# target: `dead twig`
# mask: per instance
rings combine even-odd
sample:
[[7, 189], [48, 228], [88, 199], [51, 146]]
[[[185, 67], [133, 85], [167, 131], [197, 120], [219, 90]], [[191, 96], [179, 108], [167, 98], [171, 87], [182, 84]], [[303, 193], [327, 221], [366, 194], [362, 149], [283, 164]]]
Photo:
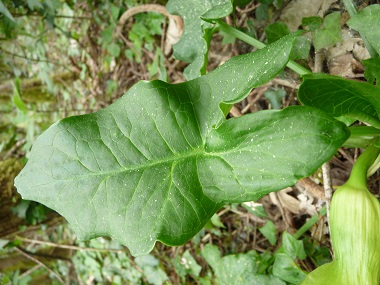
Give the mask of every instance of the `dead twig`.
[[115, 38], [119, 37], [122, 33], [122, 29], [125, 24], [129, 18], [130, 18], [137, 14], [145, 12], [156, 12], [162, 14], [167, 17], [172, 19], [176, 22], [177, 26], [181, 28], [183, 31], [183, 21], [181, 17], [174, 15], [169, 14], [165, 6], [157, 4], [145, 4], [133, 7], [132, 7], [125, 12], [123, 14], [120, 18], [118, 22], [118, 24], [114, 34], [114, 38]]
[[300, 186], [301, 189], [306, 189], [304, 190], [312, 195], [312, 196], [321, 200], [325, 200], [325, 196], [323, 188], [319, 185], [313, 181], [308, 177], [306, 178], [300, 179], [296, 184], [296, 186]]
[[65, 283], [63, 279], [55, 272], [43, 263], [34, 257], [24, 250], [18, 247], [15, 247], [15, 250], [22, 254], [24, 256], [28, 259], [32, 260], [34, 262], [44, 268], [56, 278], [61, 284], [65, 285]]
[[94, 248], [82, 247], [71, 245], [59, 244], [51, 242], [38, 240], [31, 239], [20, 237], [19, 236], [15, 238], [24, 242], [36, 244], [40, 244], [53, 247], [62, 248], [78, 251], [83, 251], [102, 252], [113, 252], [117, 253], [128, 252], [128, 250], [127, 249], [123, 250], [113, 249], [100, 249]]

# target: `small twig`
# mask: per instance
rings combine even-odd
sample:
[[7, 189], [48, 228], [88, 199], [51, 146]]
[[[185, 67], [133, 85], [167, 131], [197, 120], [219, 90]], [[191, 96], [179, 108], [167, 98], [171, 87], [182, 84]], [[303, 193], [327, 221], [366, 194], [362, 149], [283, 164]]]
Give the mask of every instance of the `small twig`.
[[315, 53], [314, 66], [313, 72], [318, 73], [323, 72], [323, 63], [325, 60], [325, 54], [323, 50]]
[[273, 204], [277, 206], [279, 209], [284, 222], [285, 222], [286, 228], [286, 229], [290, 228], [290, 222], [288, 220], [287, 216], [285, 212], [282, 204], [278, 196], [277, 192], [272, 192], [268, 194]]
[[15, 54], [2, 48], [0, 48], [0, 51], [10, 55], [14, 57], [25, 59], [25, 60], [35, 62], [43, 62], [64, 67], [66, 69], [71, 71], [72, 70], [68, 69], [66, 65], [61, 63], [55, 62], [49, 60], [41, 59], [37, 59], [29, 58], [25, 56], [17, 54]]
[[31, 274], [33, 272], [37, 270], [43, 266], [39, 264], [37, 264], [37, 265], [26, 271], [19, 275], [19, 277], [20, 279]]
[[[61, 15], [54, 15], [55, 18], [65, 18], [77, 20], [92, 20], [93, 18], [94, 17], [88, 16], [79, 16]], [[43, 18], [43, 15], [42, 15], [38, 13], [33, 13], [27, 12], [29, 13], [23, 13], [25, 14], [19, 13], [12, 13], [12, 15], [14, 18], [19, 17], [38, 17]]]
[[92, 248], [82, 247], [71, 245], [59, 244], [51, 242], [38, 240], [30, 239], [17, 236], [16, 239], [25, 242], [29, 243], [40, 244], [53, 247], [69, 249], [77, 251], [84, 251], [103, 252], [111, 252], [120, 253], [129, 251], [127, 249], [123, 250], [111, 249], [100, 249]]
[[65, 285], [65, 283], [63, 279], [55, 272], [52, 270], [47, 266], [43, 263], [29, 254], [24, 250], [18, 247], [15, 247], [15, 250], [21, 253], [22, 255], [31, 260], [37, 264], [41, 266], [50, 272], [61, 284]]
[[330, 201], [331, 203], [332, 195], [332, 189], [330, 173], [330, 166], [329, 162], [327, 162], [322, 165], [323, 187], [325, 192], [326, 203], [327, 211], [327, 217], [329, 217]]
[[355, 162], [356, 161], [341, 148], [337, 150], [339, 151], [338, 152], [353, 165]]
[[263, 95], [270, 85], [270, 83], [266, 83], [268, 84], [263, 85], [258, 88], [254, 89], [250, 95], [251, 96], [257, 93], [255, 97], [252, 101], [248, 102], [248, 103], [241, 111], [242, 114], [244, 114], [249, 111], [249, 110]]
[[275, 79], [270, 80], [274, 83], [287, 87], [294, 89], [299, 89], [300, 84], [295, 82], [293, 83], [288, 80], [277, 78], [273, 78]]
[[174, 15], [169, 14], [165, 6], [157, 4], [142, 4], [144, 5], [135, 6], [130, 8], [125, 12], [122, 15], [119, 19], [117, 27], [114, 34], [114, 38], [119, 37], [122, 33], [122, 29], [125, 24], [129, 18], [130, 18], [137, 14], [145, 12], [156, 12], [162, 14], [167, 17], [171, 18], [175, 19], [174, 20], [177, 24], [183, 31], [183, 21], [181, 17]]
[[325, 162], [322, 166], [323, 185], [325, 193], [326, 205], [326, 214], [329, 230], [331, 233], [330, 226], [330, 222], [329, 217], [330, 207], [333, 191], [332, 192], [332, 187], [330, 173], [330, 166], [329, 162]]
[[242, 9], [237, 6], [236, 9], [240, 14], [246, 14], [251, 12], [261, 5], [260, 3], [258, 4], [252, 4], [252, 6], [248, 5], [245, 9]]
[[5, 160], [11, 157], [12, 155], [12, 154], [16, 153], [19, 148], [20, 148], [25, 144], [26, 140], [27, 139], [22, 139], [18, 141], [12, 146], [12, 148], [8, 150], [6, 154], [4, 155], [3, 159]]

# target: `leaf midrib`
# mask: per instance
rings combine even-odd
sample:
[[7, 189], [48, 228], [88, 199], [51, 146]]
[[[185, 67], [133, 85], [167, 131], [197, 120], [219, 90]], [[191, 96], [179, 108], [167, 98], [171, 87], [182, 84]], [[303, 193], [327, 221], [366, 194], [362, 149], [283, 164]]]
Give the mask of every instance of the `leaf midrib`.
[[[188, 152], [182, 153], [179, 155], [174, 154], [171, 156], [163, 159], [146, 161], [148, 162], [145, 164], [132, 165], [132, 167], [122, 167], [121, 165], [119, 170], [109, 171], [98, 171], [96, 172], [88, 171], [88, 173], [76, 176], [71, 179], [57, 179], [55, 180], [64, 181], [76, 180], [94, 176], [103, 176], [108, 177], [116, 175], [120, 173], [126, 172], [130, 172], [143, 170], [147, 168], [153, 167], [160, 164], [164, 164], [168, 163], [181, 161], [190, 158], [195, 157], [199, 155], [205, 155], [206, 153], [204, 146], [192, 150]], [[78, 159], [79, 163], [81, 161]]]

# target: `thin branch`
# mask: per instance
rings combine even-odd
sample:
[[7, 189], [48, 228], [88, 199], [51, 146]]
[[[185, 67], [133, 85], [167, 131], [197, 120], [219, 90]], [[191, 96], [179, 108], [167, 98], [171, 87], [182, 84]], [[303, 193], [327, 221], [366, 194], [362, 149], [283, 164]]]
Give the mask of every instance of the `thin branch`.
[[61, 277], [55, 272], [52, 270], [47, 266], [43, 263], [29, 254], [24, 250], [18, 247], [15, 247], [15, 250], [19, 252], [28, 259], [32, 260], [32, 261], [41, 266], [47, 270], [62, 284], [65, 285], [65, 283]]
[[100, 249], [94, 248], [82, 247], [71, 245], [59, 244], [51, 242], [38, 240], [30, 239], [17, 236], [16, 239], [25, 242], [29, 243], [40, 244], [53, 247], [62, 248], [78, 251], [83, 251], [102, 252], [110, 252], [121, 253], [128, 252], [128, 250], [126, 249], [119, 250], [117, 249]]
[[330, 206], [332, 198], [333, 193], [332, 188], [332, 186], [330, 174], [330, 166], [329, 162], [325, 162], [322, 166], [323, 187], [324, 188], [326, 203], [326, 214], [329, 230], [331, 233], [329, 216], [330, 212]]
[[69, 18], [73, 19], [88, 20], [93, 20], [93, 17], [89, 16], [76, 16], [60, 15], [56, 15], [53, 17], [58, 18]]
[[17, 54], [15, 54], [2, 48], [1, 47], [0, 51], [10, 55], [14, 57], [21, 58], [29, 61], [36, 62], [44, 62], [60, 66], [65, 67], [63, 68], [68, 69], [66, 65], [56, 62], [51, 61], [49, 60], [41, 59], [37, 59], [29, 58], [25, 56]]
[[12, 146], [14, 147], [11, 147], [4, 156], [3, 159], [5, 160], [9, 158], [14, 154], [17, 153], [18, 149], [19, 149], [26, 143], [26, 139], [22, 139], [18, 141]]
[[122, 29], [125, 24], [129, 18], [130, 18], [137, 14], [145, 12], [154, 12], [162, 14], [167, 17], [172, 18], [176, 22], [178, 27], [180, 27], [183, 31], [183, 21], [181, 17], [175, 15], [169, 14], [165, 6], [157, 4], [145, 4], [137, 6], [131, 8], [124, 12], [120, 18], [119, 19], [117, 27], [114, 34], [114, 39], [122, 34]]
[[[60, 15], [54, 15], [55, 18], [68, 18], [76, 20], [76, 19], [81, 20], [91, 20], [94, 18], [90, 16], [78, 16]], [[12, 16], [16, 18], [23, 17], [36, 17], [45, 18], [45, 16], [37, 13], [27, 13], [23, 14], [19, 13], [13, 13]]]
[[31, 274], [33, 272], [37, 270], [43, 266], [39, 264], [37, 264], [37, 265], [28, 270], [21, 274], [20, 275], [19, 277], [20, 279]]

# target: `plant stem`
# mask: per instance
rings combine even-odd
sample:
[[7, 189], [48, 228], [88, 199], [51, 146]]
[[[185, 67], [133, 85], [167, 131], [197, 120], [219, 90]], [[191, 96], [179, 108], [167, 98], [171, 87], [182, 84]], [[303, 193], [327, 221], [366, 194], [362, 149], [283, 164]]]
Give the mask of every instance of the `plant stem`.
[[317, 223], [319, 219], [321, 216], [325, 216], [327, 211], [326, 210], [326, 206], [323, 206], [318, 213], [313, 216], [304, 224], [299, 228], [293, 236], [296, 239], [298, 239], [308, 230], [316, 223]]
[[380, 135], [380, 129], [370, 126], [350, 126], [352, 127], [348, 127], [348, 128], [350, 132], [351, 133], [349, 138], [344, 142], [343, 147], [354, 148], [366, 148], [377, 139]]
[[[353, 2], [353, 0], [343, 0], [344, 5], [348, 12], [350, 16], [351, 17], [352, 17], [357, 14], [357, 10]], [[360, 36], [361, 36], [364, 43], [369, 53], [372, 58], [375, 58], [379, 56], [377, 52], [368, 41], [366, 37], [359, 32]]]
[[362, 136], [370, 136], [368, 137], [380, 136], [380, 129], [370, 126], [351, 126], [347, 129], [349, 129], [351, 133], [351, 135]]
[[367, 185], [367, 175], [368, 171], [372, 165], [376, 160], [380, 153], [380, 148], [376, 146], [376, 142], [378, 142], [378, 139], [377, 141], [369, 146], [359, 157], [355, 163], [352, 169], [351, 174], [346, 184], [349, 184], [354, 186], [358, 188], [362, 188], [364, 186], [362, 185]]
[[[219, 27], [222, 31], [231, 35], [259, 49], [263, 48], [267, 45], [260, 41], [232, 27], [220, 20], [215, 20]], [[306, 68], [295, 62], [290, 60], [287, 65], [287, 67], [288, 67], [300, 75], [311, 74], [312, 72]]]
[[43, 59], [35, 59], [24, 56], [23, 55], [15, 54], [9, 51], [0, 48], [0, 51], [10, 55], [10, 56], [15, 57], [21, 58], [27, 60], [27, 61], [38, 62], [44, 62], [60, 66], [65, 67], [67, 68], [64, 68], [69, 70], [66, 66], [66, 65], [61, 63], [55, 62], [49, 60]]

